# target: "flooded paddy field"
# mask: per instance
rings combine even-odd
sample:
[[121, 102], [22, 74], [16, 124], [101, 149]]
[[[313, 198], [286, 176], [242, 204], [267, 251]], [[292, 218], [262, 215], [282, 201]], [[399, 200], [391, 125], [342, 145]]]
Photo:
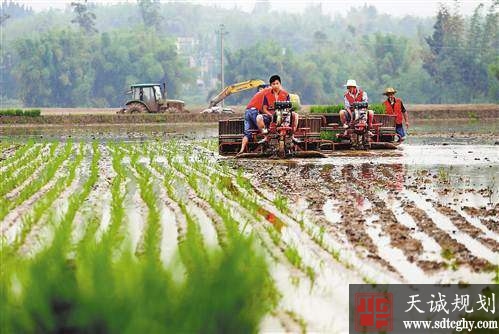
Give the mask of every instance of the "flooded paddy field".
[[214, 138], [218, 133], [217, 123], [183, 123], [167, 124], [147, 123], [145, 124], [92, 124], [75, 126], [63, 125], [6, 125], [0, 126], [0, 140], [27, 140], [31, 139], [42, 140], [64, 140], [87, 141], [138, 141], [161, 138], [165, 139], [174, 137], [179, 138], [188, 138], [192, 139], [199, 138]]
[[[1, 185], [0, 226], [4, 259], [12, 280], [2, 279], [2, 286], [13, 293], [7, 298], [12, 304], [20, 303], [15, 291], [29, 288], [30, 280], [23, 276], [31, 268], [56, 255], [70, 259], [73, 267], [86, 269], [78, 272], [75, 291], [86, 293], [72, 301], [74, 306], [87, 300], [90, 292], [96, 293], [100, 276], [88, 274], [114, 266], [110, 264], [92, 268], [87, 252], [105, 243], [101, 256], [121, 262], [123, 253], [131, 257], [126, 269], [133, 272], [134, 263], [147, 263], [151, 259], [172, 271], [173, 281], [204, 273], [196, 271], [202, 263], [218, 263], [214, 254], [233, 254], [233, 244], [246, 244], [239, 235], [252, 239], [255, 254], [265, 259], [266, 266], [250, 257], [231, 258], [235, 267], [224, 271], [228, 300], [237, 294], [249, 302], [251, 297], [241, 291], [254, 289], [266, 292], [257, 299], [265, 308], [249, 312], [244, 301], [242, 311], [252, 313], [260, 331], [287, 331], [348, 332], [348, 283], [497, 283], [499, 279], [499, 156], [497, 121], [483, 125], [460, 121], [440, 125], [413, 122], [408, 140], [395, 151], [339, 151], [324, 159], [258, 160], [238, 160], [218, 156], [216, 140], [217, 124], [64, 127], [2, 127], [0, 135], [0, 167]], [[237, 278], [241, 286], [228, 284], [241, 267], [249, 267]], [[213, 285], [208, 288], [221, 293], [226, 290]], [[260, 279], [249, 281], [252, 273], [258, 273]], [[111, 276], [127, 271], [119, 267]], [[47, 251], [60, 244], [60, 249]]]

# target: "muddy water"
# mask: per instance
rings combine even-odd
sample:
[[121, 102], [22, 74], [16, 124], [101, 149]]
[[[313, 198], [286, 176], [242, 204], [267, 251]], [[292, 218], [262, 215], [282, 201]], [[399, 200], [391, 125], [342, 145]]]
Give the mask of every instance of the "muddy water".
[[[410, 280], [411, 275], [404, 268], [417, 268], [425, 282], [470, 280], [491, 282], [491, 268], [499, 264], [499, 147], [498, 122], [494, 120], [485, 122], [467, 121], [417, 121], [412, 123], [408, 140], [396, 150], [350, 151], [339, 151], [324, 159], [260, 160], [237, 160], [222, 158], [245, 170], [256, 186], [274, 193], [285, 194], [291, 206], [299, 202], [302, 210], [325, 231], [332, 243], [340, 244], [360, 258], [372, 262], [403, 279]], [[63, 140], [136, 141], [175, 138], [188, 139], [217, 138], [217, 124], [204, 124], [135, 125], [62, 127], [58, 126], [42, 127], [0, 127], [0, 138], [42, 138], [50, 140]]]
[[23, 140], [33, 138], [37, 139], [56, 140], [66, 140], [70, 139], [80, 141], [91, 141], [96, 140], [104, 142], [107, 141], [143, 141], [153, 139], [163, 139], [177, 137], [190, 139], [213, 138], [217, 136], [218, 130], [216, 123], [178, 123], [174, 124], [130, 124], [126, 125], [122, 124], [112, 125], [82, 125], [71, 127], [62, 125], [46, 126], [24, 126], [20, 125], [12, 126], [0, 126], [0, 139], [14, 138]]
[[291, 209], [296, 202], [305, 203], [303, 213], [315, 219], [317, 225], [344, 248], [366, 261], [364, 265], [381, 266], [385, 271], [397, 274], [402, 281], [414, 283], [449, 282], [491, 282], [499, 262], [499, 149], [498, 145], [442, 144], [423, 145], [406, 142], [394, 151], [337, 151], [325, 159], [255, 160], [234, 161], [235, 166], [243, 168], [253, 180], [255, 186], [288, 195]]
[[471, 119], [468, 120], [419, 120], [411, 121], [407, 143], [414, 144], [423, 144], [427, 145], [436, 144], [492, 144], [499, 142], [499, 119], [487, 119], [483, 120]]

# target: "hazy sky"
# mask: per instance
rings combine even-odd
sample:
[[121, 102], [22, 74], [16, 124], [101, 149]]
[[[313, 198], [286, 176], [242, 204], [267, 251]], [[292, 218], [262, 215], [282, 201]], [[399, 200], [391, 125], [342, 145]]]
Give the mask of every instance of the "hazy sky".
[[[317, 0], [271, 0], [270, 3], [274, 9], [284, 10], [292, 12], [300, 12], [311, 3], [322, 3], [323, 11], [332, 15], [339, 14], [345, 14], [351, 6], [373, 5], [381, 12], [396, 15], [435, 16], [440, 3], [445, 3], [454, 6], [455, 1], [451, 0], [434, 1], [426, 0], [352, 0], [348, 1], [338, 0], [321, 1]], [[197, 0], [195, 1], [175, 1], [178, 2], [186, 2], [208, 4], [216, 4], [223, 7], [230, 8], [236, 7], [246, 11], [251, 11], [257, 1], [253, 0], [242, 0], [238, 1], [230, 0], [220, 0], [216, 1], [208, 0]], [[50, 8], [54, 8], [63, 9], [75, 0], [21, 0], [16, 2], [31, 6], [34, 10], [38, 11]], [[460, 12], [466, 15], [470, 15], [475, 7], [480, 3], [488, 5], [493, 1], [490, 0], [460, 0]], [[136, 0], [89, 0], [89, 2], [108, 4], [128, 2], [136, 3]], [[161, 0], [161, 2], [174, 2], [171, 0]]]

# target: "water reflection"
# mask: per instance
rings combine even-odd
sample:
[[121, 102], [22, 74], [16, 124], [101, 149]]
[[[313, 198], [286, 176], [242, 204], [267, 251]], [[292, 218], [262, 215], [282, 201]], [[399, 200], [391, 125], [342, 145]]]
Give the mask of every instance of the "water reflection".
[[217, 136], [218, 130], [216, 123], [176, 123], [172, 124], [135, 124], [125, 125], [121, 124], [113, 125], [91, 125], [69, 126], [62, 125], [46, 126], [18, 126], [0, 127], [0, 139], [14, 138], [23, 140], [32, 138], [54, 140], [67, 140], [71, 139], [79, 141], [90, 141], [94, 140], [105, 141], [143, 141], [152, 139], [176, 137], [183, 137], [191, 139], [198, 139], [213, 138]]

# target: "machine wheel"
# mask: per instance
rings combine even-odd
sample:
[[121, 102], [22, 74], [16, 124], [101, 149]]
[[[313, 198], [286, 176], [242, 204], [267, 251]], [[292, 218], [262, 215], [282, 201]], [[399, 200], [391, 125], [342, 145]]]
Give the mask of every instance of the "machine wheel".
[[285, 144], [284, 140], [280, 140], [279, 143], [278, 154], [280, 158], [285, 158], [286, 154], [285, 149]]
[[362, 143], [363, 149], [367, 150], [370, 149], [370, 143], [368, 134], [367, 132], [363, 134], [362, 139]]
[[127, 105], [125, 112], [126, 113], [132, 114], [135, 113], [145, 113], [147, 112], [147, 108], [142, 104], [140, 103], [134, 102]]

